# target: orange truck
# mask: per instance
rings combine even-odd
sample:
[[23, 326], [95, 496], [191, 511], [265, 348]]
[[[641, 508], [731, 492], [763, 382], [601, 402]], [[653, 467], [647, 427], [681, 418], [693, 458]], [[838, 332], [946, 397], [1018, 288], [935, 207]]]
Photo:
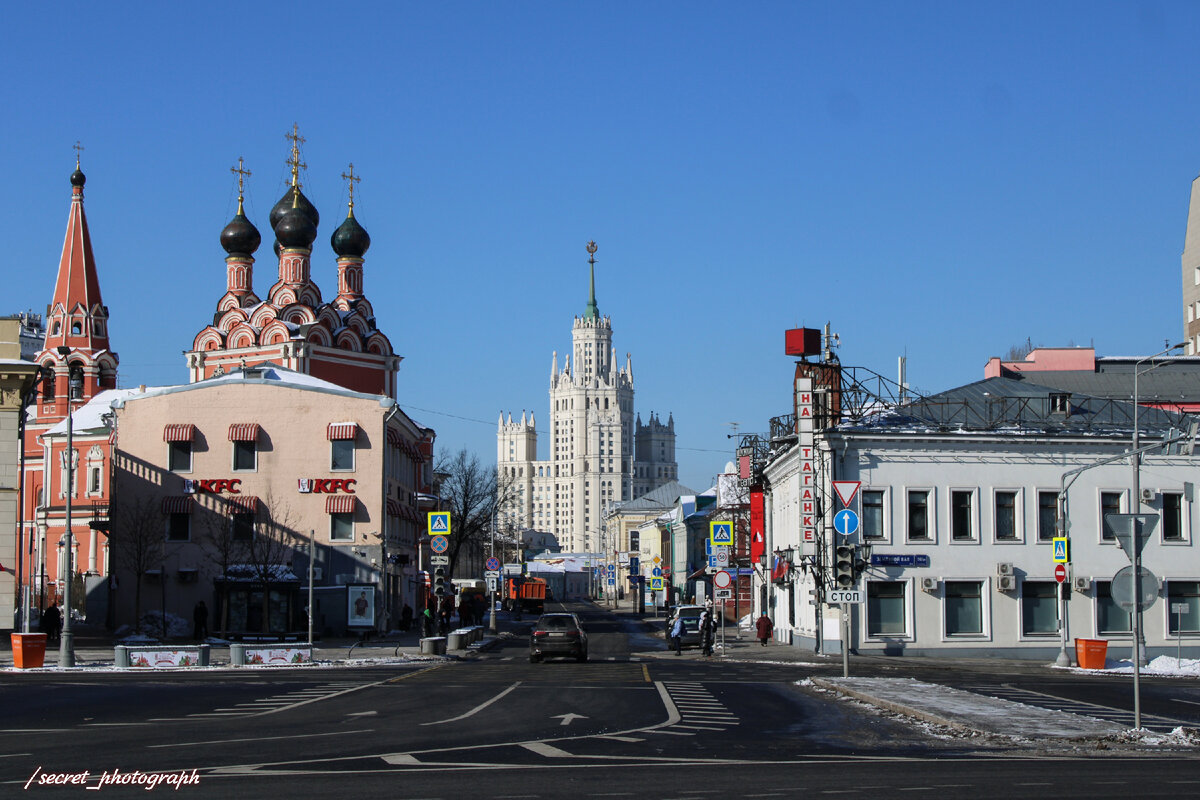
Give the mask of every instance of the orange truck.
[[518, 609], [524, 612], [541, 614], [544, 610], [545, 601], [547, 596], [547, 585], [545, 580], [537, 577], [511, 577], [506, 582], [506, 589], [505, 608], [510, 611]]

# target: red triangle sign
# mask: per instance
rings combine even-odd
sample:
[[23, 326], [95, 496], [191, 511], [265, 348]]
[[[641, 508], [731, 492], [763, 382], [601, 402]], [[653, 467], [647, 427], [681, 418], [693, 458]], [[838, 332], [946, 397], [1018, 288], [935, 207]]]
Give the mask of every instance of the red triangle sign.
[[833, 488], [842, 502], [844, 507], [850, 507], [861, 485], [861, 481], [832, 481]]

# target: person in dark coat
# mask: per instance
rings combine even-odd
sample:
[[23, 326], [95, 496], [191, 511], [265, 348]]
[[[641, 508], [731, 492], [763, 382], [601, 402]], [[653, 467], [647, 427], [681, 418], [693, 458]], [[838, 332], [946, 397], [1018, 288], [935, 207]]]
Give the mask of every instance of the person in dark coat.
[[193, 638], [198, 641], [202, 641], [208, 637], [208, 610], [203, 600], [201, 600], [196, 605], [193, 612], [194, 629], [193, 634]]
[[701, 647], [703, 656], [707, 657], [712, 656], [714, 644], [715, 624], [711, 608], [707, 608], [702, 614], [700, 620]]
[[413, 621], [413, 609], [406, 603], [402, 611], [401, 620], [401, 630], [405, 632], [409, 632]]
[[43, 611], [40, 623], [41, 631], [46, 633], [48, 641], [54, 642], [58, 642], [61, 634], [62, 624], [62, 618], [57, 602], [52, 602], [50, 606]]
[[769, 616], [764, 612], [756, 622], [756, 627], [757, 635], [760, 640], [762, 646], [767, 646], [773, 632], [773, 624]]

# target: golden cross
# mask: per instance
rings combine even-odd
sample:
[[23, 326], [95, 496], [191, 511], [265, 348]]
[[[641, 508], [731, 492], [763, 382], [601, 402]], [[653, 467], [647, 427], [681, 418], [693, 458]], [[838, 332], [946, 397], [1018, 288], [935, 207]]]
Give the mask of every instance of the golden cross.
[[73, 147], [76, 151], [77, 169], [81, 168], [80, 167], [80, 154], [84, 149], [84, 148], [77, 139]]
[[243, 168], [244, 162], [243, 158], [239, 156], [239, 162], [237, 168], [231, 167], [231, 172], [238, 175], [239, 202], [242, 202], [244, 191], [244, 178], [252, 175], [252, 172]]
[[307, 169], [307, 165], [300, 161], [299, 145], [305, 143], [306, 139], [298, 134], [298, 123], [293, 123], [293, 132], [285, 134], [285, 138], [292, 142], [291, 150], [289, 159], [285, 162], [291, 166], [292, 184], [295, 188], [300, 188], [298, 181], [298, 169]]
[[349, 165], [349, 174], [345, 173], [340, 174], [343, 179], [348, 181], [349, 191], [349, 207], [352, 213], [354, 205], [354, 200], [353, 196], [354, 192], [354, 184], [357, 182], [361, 182], [361, 177], [355, 176], [353, 169], [353, 164], [352, 161]]

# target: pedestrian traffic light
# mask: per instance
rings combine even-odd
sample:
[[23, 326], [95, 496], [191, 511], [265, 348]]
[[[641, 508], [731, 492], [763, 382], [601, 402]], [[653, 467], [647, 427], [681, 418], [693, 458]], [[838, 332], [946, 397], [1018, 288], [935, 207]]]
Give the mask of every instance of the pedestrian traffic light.
[[437, 567], [434, 576], [434, 594], [440, 597], [446, 595], [445, 580], [445, 571], [443, 567]]
[[852, 545], [843, 544], [835, 547], [834, 578], [838, 588], [847, 589], [851, 588], [856, 584], [855, 571], [855, 549]]

